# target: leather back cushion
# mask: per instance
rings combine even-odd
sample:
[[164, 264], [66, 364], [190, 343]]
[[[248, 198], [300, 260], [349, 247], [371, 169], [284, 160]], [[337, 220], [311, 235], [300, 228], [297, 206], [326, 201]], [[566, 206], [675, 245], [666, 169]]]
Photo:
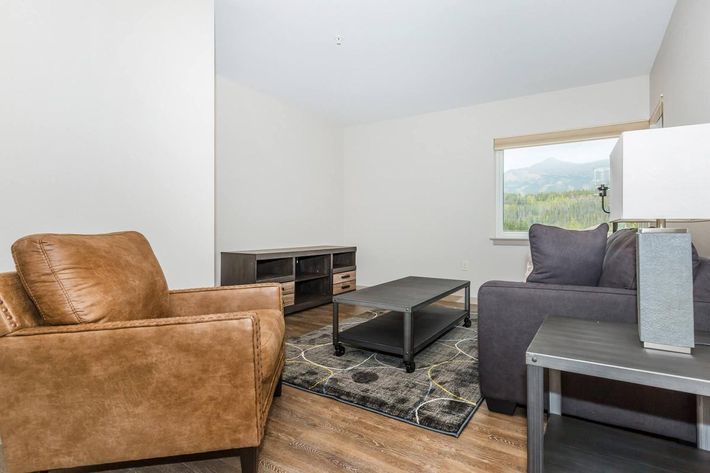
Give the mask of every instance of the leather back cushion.
[[0, 274], [0, 337], [18, 330], [24, 328], [36, 326], [42, 322], [41, 318], [36, 309], [22, 285], [18, 275], [14, 272], [5, 272]]
[[161, 268], [147, 240], [139, 232], [121, 232], [98, 235], [40, 234], [25, 237], [15, 242], [12, 247], [13, 258], [24, 286], [37, 307], [46, 323], [59, 325], [95, 322], [121, 321], [163, 317], [169, 313], [168, 287]]
[[546, 225], [534, 224], [529, 231], [529, 239], [533, 264], [533, 272], [527, 277], [527, 282], [569, 285], [597, 286], [602, 270], [607, 238], [608, 224], [601, 224], [596, 229], [585, 231], [574, 231]]

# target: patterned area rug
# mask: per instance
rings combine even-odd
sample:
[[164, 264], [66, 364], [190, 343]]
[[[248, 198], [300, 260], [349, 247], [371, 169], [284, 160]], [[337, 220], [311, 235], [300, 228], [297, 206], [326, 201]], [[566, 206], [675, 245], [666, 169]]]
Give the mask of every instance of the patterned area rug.
[[[481, 403], [478, 372], [476, 319], [472, 313], [472, 328], [457, 326], [415, 356], [416, 372], [407, 374], [404, 370], [401, 358], [347, 346], [343, 357], [335, 357], [332, 342], [332, 326], [327, 326], [299, 337], [289, 338], [287, 342], [287, 359], [282, 381], [288, 385], [370, 410], [427, 429], [458, 437]], [[372, 311], [341, 322], [341, 330], [384, 314]]]

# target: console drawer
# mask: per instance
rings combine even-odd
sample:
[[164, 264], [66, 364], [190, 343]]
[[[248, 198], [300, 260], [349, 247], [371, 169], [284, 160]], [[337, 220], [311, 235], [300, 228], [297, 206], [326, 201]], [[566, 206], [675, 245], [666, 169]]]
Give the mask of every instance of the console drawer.
[[295, 287], [295, 283], [292, 281], [288, 282], [285, 282], [281, 284], [282, 288], [282, 292], [284, 295], [287, 294], [293, 294], [294, 292]]
[[354, 281], [356, 278], [356, 271], [349, 271], [347, 272], [337, 273], [333, 274], [333, 285], [345, 282]]
[[338, 284], [333, 284], [333, 295], [335, 295], [347, 292], [354, 291], [356, 288], [356, 281], [354, 280], [342, 282]]
[[282, 297], [284, 307], [294, 305], [295, 299], [295, 295], [293, 294], [284, 294]]

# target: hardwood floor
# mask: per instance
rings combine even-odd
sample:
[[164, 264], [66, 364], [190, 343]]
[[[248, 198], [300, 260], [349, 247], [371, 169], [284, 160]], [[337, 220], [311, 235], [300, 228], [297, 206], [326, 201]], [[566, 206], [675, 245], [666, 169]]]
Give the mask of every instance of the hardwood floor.
[[[458, 439], [416, 427], [349, 405], [284, 386], [282, 397], [274, 400], [260, 457], [260, 471], [279, 473], [320, 473], [347, 472], [351, 473], [478, 472], [521, 472], [526, 470], [526, 418], [518, 411], [514, 417], [489, 412], [484, 403]], [[241, 471], [239, 459], [235, 452], [219, 452], [214, 454], [166, 459], [111, 466], [101, 470], [137, 473], [235, 473]], [[331, 306], [327, 305], [286, 317], [287, 336], [301, 335], [331, 322]], [[341, 317], [346, 318], [364, 312], [361, 308], [341, 306]], [[98, 470], [86, 468], [79, 471], [88, 472]], [[5, 473], [4, 467], [0, 466], [0, 473]]]

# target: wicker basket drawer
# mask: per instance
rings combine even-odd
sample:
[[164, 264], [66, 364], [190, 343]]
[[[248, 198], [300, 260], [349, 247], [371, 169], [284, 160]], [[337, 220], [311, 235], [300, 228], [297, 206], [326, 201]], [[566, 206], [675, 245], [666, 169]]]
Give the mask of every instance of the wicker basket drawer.
[[348, 281], [333, 285], [333, 295], [335, 295], [347, 292], [354, 291], [356, 288], [356, 280], [351, 280], [353, 281]]

